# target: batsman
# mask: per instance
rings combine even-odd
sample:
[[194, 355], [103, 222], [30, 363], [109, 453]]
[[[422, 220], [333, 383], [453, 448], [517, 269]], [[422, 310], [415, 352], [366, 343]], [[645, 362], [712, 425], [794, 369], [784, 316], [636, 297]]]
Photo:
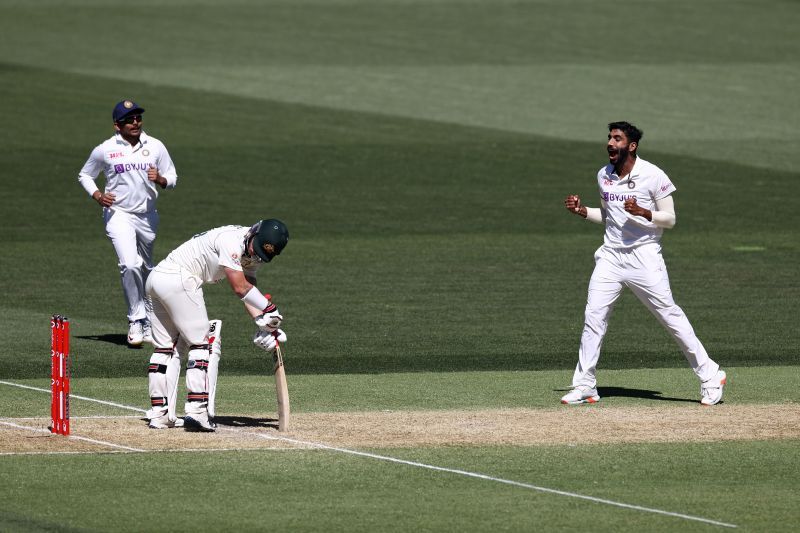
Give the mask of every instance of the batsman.
[[[203, 285], [226, 279], [234, 293], [239, 297], [258, 328], [252, 342], [268, 352], [274, 352], [277, 343], [286, 341], [286, 335], [280, 328], [283, 318], [276, 306], [257, 287], [256, 273], [261, 266], [280, 254], [288, 243], [289, 233], [284, 223], [276, 219], [265, 219], [250, 227], [234, 225], [218, 227], [196, 235], [174, 250], [154, 268], [147, 280], [146, 289], [153, 302], [151, 321], [154, 350], [150, 360], [148, 377], [151, 408], [147, 413], [150, 429], [161, 429], [184, 426], [187, 431], [214, 432], [215, 395], [219, 361], [221, 354], [221, 320], [209, 321], [203, 294]], [[183, 421], [177, 418], [176, 407], [178, 382], [183, 353], [187, 351], [185, 379], [187, 392]]]

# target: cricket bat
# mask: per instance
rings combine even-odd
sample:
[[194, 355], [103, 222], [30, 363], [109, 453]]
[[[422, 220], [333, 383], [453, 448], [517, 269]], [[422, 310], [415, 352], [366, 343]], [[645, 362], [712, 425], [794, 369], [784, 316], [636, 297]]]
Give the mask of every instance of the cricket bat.
[[274, 372], [276, 383], [276, 388], [278, 411], [278, 429], [281, 433], [287, 431], [290, 417], [290, 405], [282, 351], [280, 344], [278, 342], [273, 355], [274, 367]]

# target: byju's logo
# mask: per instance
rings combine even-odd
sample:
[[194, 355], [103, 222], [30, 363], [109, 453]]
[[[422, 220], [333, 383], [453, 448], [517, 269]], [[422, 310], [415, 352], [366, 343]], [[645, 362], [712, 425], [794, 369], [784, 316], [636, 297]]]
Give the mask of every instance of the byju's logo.
[[146, 171], [148, 168], [148, 163], [127, 163], [125, 164], [118, 164], [114, 165], [114, 169], [115, 173], [119, 174], [125, 172], [133, 170], [142, 170]]
[[623, 202], [630, 198], [635, 198], [635, 195], [631, 194], [625, 195], [627, 194], [618, 194], [603, 192], [603, 200], [607, 202]]

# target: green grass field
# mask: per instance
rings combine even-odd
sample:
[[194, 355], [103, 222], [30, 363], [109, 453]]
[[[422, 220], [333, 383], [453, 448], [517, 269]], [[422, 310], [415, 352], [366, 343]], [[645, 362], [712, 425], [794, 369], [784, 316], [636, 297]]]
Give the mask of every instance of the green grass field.
[[[48, 416], [48, 321], [53, 312], [73, 319], [74, 394], [124, 407], [74, 399], [73, 416], [131, 416], [147, 406], [146, 351], [124, 346], [125, 311], [113, 249], [105, 237], [99, 208], [77, 183], [77, 173], [95, 145], [111, 135], [111, 108], [128, 97], [147, 108], [144, 129], [166, 143], [179, 173], [178, 187], [161, 195], [157, 259], [200, 230], [274, 217], [286, 221], [293, 239], [281, 257], [263, 269], [258, 287], [273, 294], [286, 320], [288, 376], [294, 414], [512, 409], [554, 410], [570, 381], [576, 358], [593, 252], [602, 242], [602, 229], [565, 212], [562, 198], [572, 192], [596, 206], [595, 172], [605, 161], [606, 123], [629, 119], [645, 131], [639, 154], [662, 167], [676, 183], [677, 226], [662, 239], [674, 293], [709, 352], [733, 376], [721, 409], [782, 405], [796, 418], [800, 299], [797, 205], [799, 153], [800, 2], [638, 0], [620, 5], [581, 0], [229, 0], [148, 0], [124, 6], [97, 0], [0, 0], [0, 107], [4, 205], [0, 212], [0, 531], [501, 531], [630, 531], [793, 530], [800, 518], [800, 444], [796, 436], [687, 442], [581, 444], [579, 426], [575, 445], [441, 445], [352, 448], [256, 449], [135, 453], [69, 453], [72, 440], [14, 428]], [[601, 409], [698, 409], [698, 384], [672, 339], [629, 293], [614, 310], [600, 365]], [[250, 342], [253, 326], [227, 285], [206, 288], [209, 314], [224, 321], [220, 413], [257, 419], [275, 413], [269, 362]], [[123, 446], [123, 436], [109, 432], [103, 440]], [[29, 452], [27, 445], [44, 442], [48, 452]]]

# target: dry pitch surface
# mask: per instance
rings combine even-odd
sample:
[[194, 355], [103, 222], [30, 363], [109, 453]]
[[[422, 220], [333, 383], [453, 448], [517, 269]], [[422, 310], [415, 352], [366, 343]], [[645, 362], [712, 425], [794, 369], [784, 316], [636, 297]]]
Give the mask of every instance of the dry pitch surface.
[[0, 419], [0, 454], [35, 453], [182, 450], [280, 449], [313, 447], [317, 444], [347, 448], [365, 448], [510, 445], [519, 446], [654, 442], [702, 442], [736, 440], [800, 439], [800, 404], [750, 405], [720, 405], [712, 407], [642, 407], [566, 406], [550, 409], [524, 409], [457, 411], [396, 411], [293, 414], [290, 431], [280, 434], [275, 428], [275, 420], [269, 417], [233, 416], [217, 417], [220, 424], [217, 433], [191, 433], [181, 429], [149, 430], [144, 420], [137, 417], [102, 418], [73, 418], [72, 437], [49, 435], [46, 419]]

